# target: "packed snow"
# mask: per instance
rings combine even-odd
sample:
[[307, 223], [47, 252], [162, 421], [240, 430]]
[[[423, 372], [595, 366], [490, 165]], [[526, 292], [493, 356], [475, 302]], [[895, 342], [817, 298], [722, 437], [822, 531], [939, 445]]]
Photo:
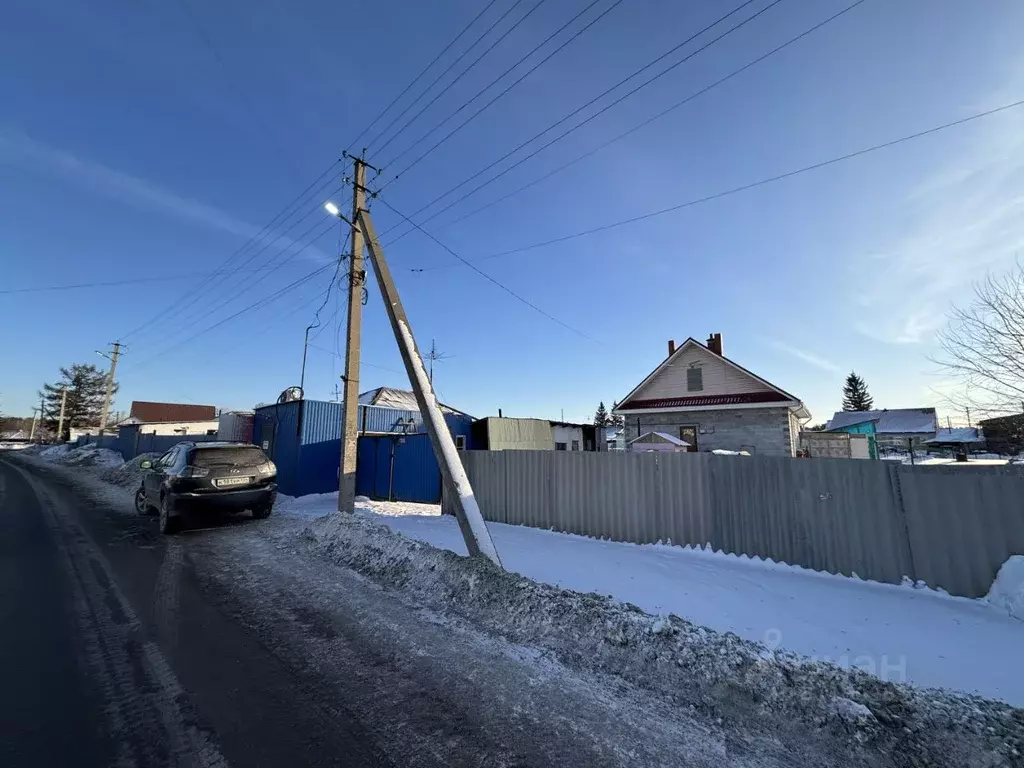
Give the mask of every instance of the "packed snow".
[[91, 444], [76, 448], [72, 448], [67, 444], [59, 444], [42, 449], [38, 454], [40, 458], [52, 462], [69, 466], [92, 467], [98, 469], [120, 467], [124, 462], [118, 452]]
[[[1024, 707], [1024, 672], [1020, 671], [1020, 652], [1024, 645], [1024, 622], [1010, 616], [1006, 594], [1024, 595], [1024, 575], [1004, 576], [1004, 585], [986, 600], [959, 598], [925, 588], [891, 585], [838, 576], [758, 559], [682, 547], [621, 543], [492, 522], [487, 524], [506, 568], [534, 579], [570, 589], [609, 595], [656, 615], [675, 614], [701, 625], [812, 658], [863, 670], [890, 681], [975, 693]], [[441, 515], [437, 505], [365, 501], [356, 504], [360, 514], [377, 519], [403, 535], [461, 554], [466, 552], [456, 519]], [[278, 502], [285, 514], [316, 516], [336, 509], [336, 493]]]
[[1024, 622], [1024, 555], [1013, 555], [1001, 567], [986, 598], [987, 602], [1000, 609], [1005, 611], [1011, 616]]

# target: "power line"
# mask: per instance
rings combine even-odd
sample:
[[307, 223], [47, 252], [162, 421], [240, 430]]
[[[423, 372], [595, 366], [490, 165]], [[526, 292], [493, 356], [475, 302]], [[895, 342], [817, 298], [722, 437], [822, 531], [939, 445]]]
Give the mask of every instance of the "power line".
[[462, 263], [522, 303], [554, 322], [586, 339], [597, 342], [594, 338], [557, 318], [537, 306], [491, 276], [481, 270], [458, 254], [448, 246], [433, 235], [425, 230], [391, 205], [388, 201], [378, 196], [379, 200], [389, 209], [404, 219]]
[[439, 59], [484, 15], [498, 0], [491, 0], [488, 4], [440, 51], [413, 79], [359, 134], [348, 146], [353, 149], [357, 146], [358, 141], [400, 100]]
[[[258, 240], [274, 226], [283, 215], [291, 216], [290, 210], [328, 175], [333, 172], [334, 168], [341, 162], [340, 158], [335, 160], [332, 164], [290, 202], [252, 237], [224, 260], [217, 271], [226, 270], [228, 264], [241, 254], [252, 244]], [[162, 310], [119, 338], [123, 340], [128, 338], [168, 314], [183, 301], [195, 293], [186, 291]]]
[[[420, 95], [406, 106], [372, 141], [368, 142], [367, 147], [371, 147], [375, 142], [384, 137], [393, 126], [399, 120], [444, 77], [499, 24], [517, 7], [525, 0], [516, 0], [513, 4], [494, 22], [464, 51], [420, 93]], [[498, 44], [504, 39], [511, 30], [507, 31], [432, 99], [427, 107], [434, 103], [452, 87]], [[398, 132], [389, 139], [385, 147], [407, 127], [408, 122]]]
[[556, 238], [492, 254], [473, 260], [478, 262], [524, 252], [634, 223], [735, 194], [792, 177], [920, 138], [1024, 105], [1024, 99], [934, 127], [813, 164], [772, 176], [727, 190], [654, 211]]
[[[543, 136], [550, 131], [597, 102], [623, 85], [740, 11], [756, 0], [747, 0], [637, 70], [511, 150], [504, 155], [457, 184], [414, 212], [414, 217]], [[774, 0], [771, 3], [686, 56], [637, 86], [561, 135], [523, 158], [488, 181], [457, 200], [459, 202], [531, 158], [547, 147], [584, 125], [675, 69], [693, 57], [783, 1]], [[411, 165], [391, 179], [397, 180]]]
[[[106, 287], [113, 287], [145, 283], [174, 281], [213, 277], [222, 274], [219, 272], [209, 272], [205, 273], [195, 273], [154, 276], [121, 280], [86, 283], [68, 284], [7, 289], [0, 289], [0, 294], [11, 294], [45, 292]], [[245, 270], [245, 272], [252, 271], [263, 271], [261, 270]]]
[[[391, 159], [390, 163], [395, 163], [409, 153], [432, 133], [464, 110], [474, 101], [499, 82], [523, 62], [550, 42], [581, 16], [602, 0], [592, 0], [592, 2], [538, 44], [495, 79], [491, 81], [464, 102], [455, 112], [448, 116]], [[622, 4], [623, 0], [616, 0], [589, 24], [556, 48], [532, 68], [486, 104], [452, 132], [432, 147], [424, 156], [428, 155], [438, 146], [459, 131], [486, 109], [541, 67], [553, 56], [596, 24], [615, 7]], [[414, 162], [406, 170], [413, 167]]]
[[329, 263], [321, 266], [270, 295], [255, 302], [227, 317], [180, 341], [175, 343], [140, 363], [135, 368], [142, 367], [167, 354], [171, 351], [252, 310], [265, 307], [287, 293], [299, 287], [321, 273], [330, 268], [333, 264]]
[[[402, 375], [406, 375], [406, 371], [400, 371], [395, 369], [368, 363], [361, 360], [359, 365], [367, 367], [378, 369]], [[326, 348], [310, 343], [308, 343], [309, 347], [331, 355], [337, 358], [343, 358], [343, 355]]]
[[[254, 282], [248, 285], [240, 284], [234, 287], [234, 294], [226, 301], [198, 316], [192, 320], [179, 326], [174, 330], [182, 330], [192, 327], [218, 309], [225, 307], [241, 295], [242, 288], [250, 290], [267, 278], [271, 273], [276, 272], [297, 256], [320, 240], [329, 231], [330, 226], [320, 230], [314, 237], [293, 253], [264, 274]], [[264, 266], [268, 266], [276, 259], [287, 254], [289, 249], [301, 243], [314, 230], [323, 225], [324, 220], [315, 223], [305, 231], [302, 235], [275, 257], [271, 258]], [[328, 263], [328, 266], [333, 265], [333, 261]]]
[[[313, 244], [309, 243], [276, 265], [275, 261], [287, 255], [289, 250], [303, 243], [304, 238], [320, 224], [319, 220], [304, 231], [301, 235], [280, 247], [266, 259], [260, 263], [261, 267], [251, 270], [244, 270], [245, 275], [240, 282], [232, 288], [234, 295], [218, 306], [226, 306], [244, 290], [250, 290], [286, 264], [296, 255]], [[191, 307], [196, 305], [210, 293], [218, 289], [223, 289], [227, 282], [236, 275], [244, 272], [240, 267], [252, 262], [312, 215], [321, 211], [319, 203], [296, 220], [286, 229], [249, 256], [237, 267], [230, 270], [224, 270], [219, 274], [220, 280], [211, 280], [204, 284], [200, 290], [194, 292], [184, 304], [176, 310], [175, 314], [182, 315]], [[203, 314], [199, 314], [191, 323], [184, 326], [193, 325], [203, 318]], [[260, 273], [264, 273], [252, 283], [250, 279]], [[201, 312], [206, 309], [203, 305]], [[219, 298], [212, 298], [214, 302]]]
[[[441, 225], [443, 227], [452, 226], [510, 198], [546, 180], [662, 118], [679, 108], [699, 97], [809, 35], [862, 4], [866, 0], [857, 0], [855, 2], [792, 38], [730, 73], [679, 101], [662, 111], [541, 176], [490, 202]], [[466, 193], [433, 214], [432, 218], [438, 216], [479, 191], [483, 188], [578, 128], [581, 123], [540, 148], [484, 183]], [[421, 211], [444, 197], [443, 195], [430, 202]]]

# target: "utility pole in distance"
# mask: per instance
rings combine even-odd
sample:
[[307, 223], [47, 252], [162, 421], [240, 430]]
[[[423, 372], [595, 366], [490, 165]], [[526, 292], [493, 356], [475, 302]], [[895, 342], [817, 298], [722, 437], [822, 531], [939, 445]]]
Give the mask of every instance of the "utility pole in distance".
[[400, 352], [439, 465], [446, 490], [449, 494], [468, 551], [471, 556], [484, 556], [500, 568], [502, 564], [490, 535], [455, 445], [439, 407], [433, 388], [414, 340], [409, 322], [376, 234], [368, 211], [361, 210], [355, 223], [365, 236], [372, 265], [382, 294], [384, 305], [396, 337]]
[[67, 396], [67, 386], [65, 385], [62, 389], [61, 405], [58, 424], [57, 439], [58, 442], [63, 441], [63, 425], [64, 421]]
[[121, 346], [118, 342], [113, 342], [113, 350], [111, 355], [109, 356], [102, 352], [97, 351], [98, 354], [109, 359], [111, 363], [107, 378], [105, 396], [101, 414], [99, 429], [99, 435], [103, 434], [106, 426], [115, 378], [115, 374]]
[[[358, 427], [359, 366], [360, 361], [362, 310], [362, 293], [366, 277], [363, 258], [364, 242], [363, 231], [357, 226], [352, 226], [352, 248], [347, 303], [347, 327], [342, 412], [338, 512], [354, 513]], [[366, 165], [362, 158], [354, 157], [352, 224], [356, 222], [359, 214], [365, 205], [365, 175]]]

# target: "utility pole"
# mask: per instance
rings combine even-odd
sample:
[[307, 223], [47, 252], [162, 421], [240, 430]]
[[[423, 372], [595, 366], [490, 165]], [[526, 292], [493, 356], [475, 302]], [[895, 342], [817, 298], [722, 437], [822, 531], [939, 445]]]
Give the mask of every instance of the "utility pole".
[[471, 556], [484, 556], [498, 566], [502, 566], [455, 445], [441, 412], [432, 386], [415, 343], [409, 322], [376, 234], [368, 211], [359, 210], [355, 223], [365, 236], [370, 258], [383, 299], [383, 303], [392, 326], [407, 373], [439, 464], [446, 491], [449, 495], [468, 551]]
[[117, 363], [120, 353], [121, 346], [119, 342], [113, 342], [113, 350], [110, 356], [98, 351], [100, 355], [108, 358], [111, 362], [107, 377], [105, 397], [101, 413], [99, 429], [99, 434], [102, 435], [106, 427], [109, 409], [115, 377]]
[[347, 327], [344, 374], [342, 378], [344, 385], [339, 483], [338, 512], [354, 513], [358, 424], [359, 366], [360, 360], [362, 311], [362, 293], [366, 277], [363, 258], [364, 242], [363, 232], [355, 223], [365, 204], [365, 177], [366, 165], [361, 157], [355, 157], [353, 178], [352, 247], [347, 303]]
[[67, 386], [65, 385], [62, 389], [61, 406], [58, 424], [57, 439], [58, 443], [63, 441], [63, 428], [67, 396]]

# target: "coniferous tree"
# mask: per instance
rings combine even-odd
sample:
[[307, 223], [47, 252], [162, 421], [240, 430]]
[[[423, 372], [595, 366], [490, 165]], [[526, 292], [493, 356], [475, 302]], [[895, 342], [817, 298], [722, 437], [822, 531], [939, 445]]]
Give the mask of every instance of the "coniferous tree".
[[598, 407], [593, 420], [594, 425], [598, 427], [604, 427], [609, 426], [610, 423], [609, 414], [602, 400]]
[[873, 409], [873, 400], [869, 393], [864, 379], [852, 371], [846, 379], [843, 390], [843, 396], [842, 407], [843, 411], [868, 411]]
[[[43, 402], [43, 413], [40, 420], [56, 433], [61, 407], [62, 393], [65, 386], [67, 391], [64, 413], [63, 434], [57, 438], [66, 441], [72, 428], [98, 427], [106, 390], [106, 374], [91, 364], [75, 364], [68, 368], [60, 368], [61, 380], [53, 384], [45, 383], [39, 394]], [[113, 392], [117, 392], [117, 382], [113, 387]]]

